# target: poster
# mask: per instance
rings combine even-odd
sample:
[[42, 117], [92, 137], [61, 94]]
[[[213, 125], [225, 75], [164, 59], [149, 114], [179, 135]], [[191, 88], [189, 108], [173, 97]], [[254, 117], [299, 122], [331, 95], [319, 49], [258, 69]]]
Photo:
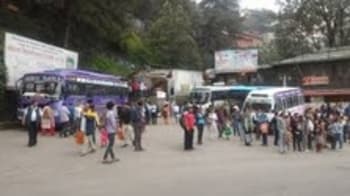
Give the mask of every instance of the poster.
[[78, 53], [61, 48], [21, 36], [15, 34], [9, 33], [5, 34], [4, 56], [4, 60], [7, 70], [7, 74], [8, 78], [7, 87], [10, 88], [14, 88], [17, 80], [21, 78], [24, 74], [29, 73], [38, 72], [46, 70], [59, 69], [77, 69], [78, 65]]
[[256, 71], [258, 64], [258, 50], [256, 49], [246, 49], [244, 50], [227, 50], [219, 51], [215, 52], [215, 69], [216, 73], [222, 73], [241, 72], [247, 72]]

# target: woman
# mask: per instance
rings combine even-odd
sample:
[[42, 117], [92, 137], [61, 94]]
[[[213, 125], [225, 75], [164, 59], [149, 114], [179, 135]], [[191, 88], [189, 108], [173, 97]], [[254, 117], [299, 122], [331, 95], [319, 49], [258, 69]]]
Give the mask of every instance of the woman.
[[216, 113], [213, 108], [210, 108], [208, 114], [207, 119], [208, 135], [209, 139], [212, 139], [214, 135], [215, 138], [215, 134], [218, 132], [218, 128], [217, 125], [218, 117]]
[[302, 152], [303, 133], [304, 121], [302, 116], [299, 116], [295, 115], [295, 121], [296, 121], [294, 125], [293, 126], [293, 150], [296, 151], [298, 147], [298, 150], [300, 152]]
[[321, 153], [323, 148], [325, 144], [325, 134], [326, 132], [325, 128], [325, 124], [324, 122], [320, 120], [321, 121], [315, 121], [315, 126], [316, 142], [316, 151], [317, 153]]
[[168, 125], [169, 124], [169, 120], [170, 112], [169, 104], [165, 104], [163, 107], [162, 114], [164, 120], [164, 124]]
[[54, 115], [53, 111], [50, 106], [49, 104], [46, 104], [43, 109], [42, 112], [42, 116], [41, 125], [42, 135], [46, 135], [47, 134], [53, 136], [55, 133], [55, 126]]

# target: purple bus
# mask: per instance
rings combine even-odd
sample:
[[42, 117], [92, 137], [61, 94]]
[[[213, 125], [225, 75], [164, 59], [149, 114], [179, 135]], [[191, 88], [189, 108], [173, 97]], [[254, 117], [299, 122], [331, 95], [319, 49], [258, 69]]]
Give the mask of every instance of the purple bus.
[[98, 110], [104, 107], [107, 102], [112, 101], [118, 105], [125, 104], [128, 100], [129, 87], [127, 82], [116, 76], [80, 70], [58, 69], [40, 72], [25, 74], [17, 83], [17, 90], [20, 95], [17, 112], [17, 117], [20, 121], [22, 119], [25, 108], [34, 100], [38, 101], [39, 104], [45, 104], [50, 103], [55, 112], [56, 121], [59, 116], [60, 107], [64, 104], [71, 106], [76, 106], [89, 100], [92, 100]]

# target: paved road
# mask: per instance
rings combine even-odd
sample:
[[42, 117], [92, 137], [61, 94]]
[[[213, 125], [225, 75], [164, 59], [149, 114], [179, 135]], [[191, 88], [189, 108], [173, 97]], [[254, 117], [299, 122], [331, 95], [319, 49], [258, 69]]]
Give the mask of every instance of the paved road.
[[256, 144], [252, 148], [247, 148], [240, 144], [238, 140], [230, 141], [207, 140], [204, 145], [191, 152], [182, 152], [182, 132], [174, 126], [158, 126], [149, 128], [145, 136], [145, 146], [148, 151], [141, 153], [134, 153], [131, 148], [123, 149], [117, 148], [117, 153], [122, 162], [110, 165], [104, 165], [99, 162], [103, 152], [100, 150], [91, 156], [79, 157], [73, 138], [64, 139], [45, 137], [40, 137], [38, 147], [29, 149], [25, 147], [27, 133], [19, 131], [0, 131], [0, 188], [2, 196], [39, 196], [43, 195], [58, 196], [82, 196], [111, 195], [134, 196], [138, 195], [155, 196], [179, 196], [196, 195], [207, 196], [258, 195], [275, 196], [289, 195], [308, 196], [312, 195], [323, 196], [335, 195], [340, 196], [350, 196], [350, 144], [342, 152], [326, 152], [320, 155], [312, 153], [290, 153], [286, 155], [279, 155], [274, 147], [264, 148]]

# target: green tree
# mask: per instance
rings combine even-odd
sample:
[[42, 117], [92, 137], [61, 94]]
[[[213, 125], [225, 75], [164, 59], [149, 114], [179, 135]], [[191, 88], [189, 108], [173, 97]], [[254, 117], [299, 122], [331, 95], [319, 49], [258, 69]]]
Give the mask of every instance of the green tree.
[[140, 65], [145, 64], [152, 64], [153, 61], [151, 51], [147, 48], [143, 42], [143, 41], [140, 36], [139, 36], [134, 32], [129, 32], [122, 36], [120, 45], [124, 52], [127, 54], [129, 61]]
[[277, 20], [277, 14], [274, 12], [270, 10], [264, 9], [260, 10], [245, 10], [241, 12], [243, 12], [243, 16], [242, 29], [245, 31], [256, 32], [262, 34], [262, 33], [266, 33], [273, 32], [274, 30], [274, 26]]
[[296, 12], [297, 8], [301, 6], [301, 1], [297, 0], [288, 0], [284, 5], [283, 3], [282, 9], [278, 17], [278, 23], [275, 29], [275, 37], [276, 45], [279, 55], [283, 58], [288, 58], [297, 56], [302, 54], [311, 52], [316, 46], [316, 41], [308, 38], [311, 36], [307, 36], [307, 29], [300, 22], [300, 17], [299, 12]]
[[200, 69], [202, 66], [201, 59], [197, 44], [195, 40], [192, 35], [193, 31], [192, 24], [190, 18], [184, 8], [182, 3], [174, 0], [170, 1], [165, 1], [159, 13], [158, 17], [152, 24], [150, 29], [148, 33], [148, 42], [154, 56], [156, 63], [163, 65], [172, 67], [191, 68]]
[[259, 65], [272, 64], [279, 61], [279, 60], [283, 60], [282, 59], [276, 45], [276, 41], [275, 40], [268, 43], [264, 43], [259, 49], [259, 57], [258, 59]]
[[241, 28], [241, 21], [239, 9], [239, 5], [237, 0], [203, 0], [200, 4], [201, 17], [200, 30], [198, 33], [198, 42], [203, 54], [204, 61], [206, 65], [213, 66], [214, 62], [213, 54], [218, 50], [234, 48], [233, 41], [232, 41], [237, 33]]
[[132, 71], [132, 70], [129, 65], [124, 64], [121, 62], [114, 59], [113, 58], [102, 55], [96, 55], [93, 59], [91, 64], [90, 67], [91, 70], [103, 73], [107, 73], [122, 76], [127, 77]]
[[279, 23], [276, 30], [278, 48], [284, 57], [289, 57], [294, 56], [315, 50], [318, 50], [323, 47], [334, 47], [348, 45], [350, 41], [349, 37], [350, 33], [350, 29], [347, 23], [350, 18], [350, 0], [345, 0], [285, 0], [281, 2], [281, 12], [279, 16]]

